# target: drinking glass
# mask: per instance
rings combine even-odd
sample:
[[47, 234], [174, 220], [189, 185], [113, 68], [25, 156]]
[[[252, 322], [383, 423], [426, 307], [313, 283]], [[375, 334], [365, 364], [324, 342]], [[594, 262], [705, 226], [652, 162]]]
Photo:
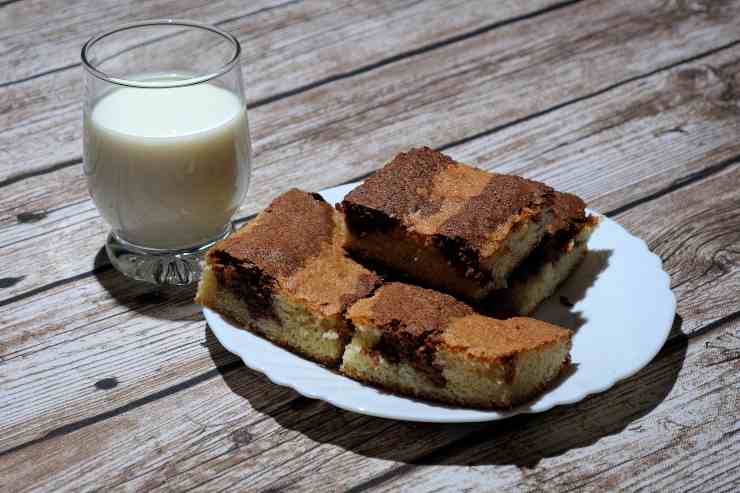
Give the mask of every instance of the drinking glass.
[[196, 281], [200, 273], [200, 257], [207, 248], [232, 232], [231, 219], [246, 196], [251, 174], [251, 147], [240, 63], [241, 46], [233, 36], [217, 28], [196, 22], [166, 19], [146, 21], [119, 26], [93, 37], [83, 46], [81, 56], [84, 69], [84, 170], [92, 200], [111, 229], [105, 247], [111, 262], [120, 272], [132, 278], [157, 284], [183, 285]]

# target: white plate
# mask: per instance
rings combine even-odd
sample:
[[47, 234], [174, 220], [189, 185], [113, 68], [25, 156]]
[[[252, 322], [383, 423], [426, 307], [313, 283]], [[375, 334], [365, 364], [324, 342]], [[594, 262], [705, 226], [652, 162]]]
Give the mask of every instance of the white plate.
[[[542, 412], [559, 405], [577, 402], [591, 394], [607, 390], [618, 381], [633, 375], [651, 361], [667, 339], [675, 313], [675, 298], [669, 287], [669, 275], [663, 271], [660, 258], [650, 252], [643, 241], [631, 235], [616, 222], [602, 216], [602, 222], [589, 241], [590, 253], [564, 286], [538, 309], [534, 317], [576, 329], [571, 354], [574, 370], [556, 386], [535, 401], [506, 412], [486, 411], [445, 406], [390, 394], [352, 380], [295, 355], [261, 338], [234, 326], [211, 310], [204, 309], [205, 318], [213, 332], [226, 349], [240, 356], [248, 367], [263, 373], [274, 383], [287, 386], [308, 397], [324, 400], [342, 409], [373, 416], [412, 421], [437, 422], [475, 422], [495, 420], [522, 413]], [[329, 203], [336, 203], [357, 184], [349, 184], [320, 192]], [[570, 309], [561, 302], [562, 295], [575, 304]]]

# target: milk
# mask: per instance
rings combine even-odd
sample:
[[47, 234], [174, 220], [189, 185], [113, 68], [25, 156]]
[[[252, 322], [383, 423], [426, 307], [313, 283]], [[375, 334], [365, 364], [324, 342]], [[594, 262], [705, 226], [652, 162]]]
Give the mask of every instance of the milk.
[[[223, 233], [234, 213], [244, 198], [248, 186], [250, 169], [250, 146], [245, 106], [235, 94], [216, 85], [202, 83], [192, 86], [169, 88], [118, 88], [101, 97], [87, 113], [85, 129], [85, 170], [91, 195], [98, 209], [119, 237], [138, 246], [161, 249], [179, 249], [203, 244]], [[150, 80], [154, 86], [159, 81], [166, 83], [173, 78], [161, 76]]]

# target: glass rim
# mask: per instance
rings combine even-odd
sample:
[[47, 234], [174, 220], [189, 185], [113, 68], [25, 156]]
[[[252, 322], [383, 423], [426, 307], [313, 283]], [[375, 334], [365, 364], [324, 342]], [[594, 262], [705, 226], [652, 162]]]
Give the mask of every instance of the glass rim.
[[[183, 19], [154, 19], [122, 24], [95, 35], [85, 42], [81, 50], [81, 58], [82, 64], [86, 71], [97, 78], [110, 83], [123, 86], [138, 88], [152, 88], [150, 89], [181, 87], [199, 84], [216, 78], [230, 71], [239, 60], [241, 53], [241, 44], [233, 35], [212, 25]], [[98, 42], [109, 36], [125, 30], [149, 26], [179, 26], [203, 29], [222, 36], [232, 44], [234, 52], [231, 58], [224, 64], [216, 70], [203, 75], [170, 82], [151, 82], [137, 81], [113, 76], [95, 67], [88, 58], [88, 50]]]

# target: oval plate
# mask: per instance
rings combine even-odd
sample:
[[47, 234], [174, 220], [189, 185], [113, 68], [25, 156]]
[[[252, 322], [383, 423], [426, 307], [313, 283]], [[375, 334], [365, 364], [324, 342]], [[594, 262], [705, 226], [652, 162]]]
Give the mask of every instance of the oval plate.
[[[525, 405], [506, 411], [487, 411], [447, 406], [395, 395], [355, 381], [298, 356], [230, 323], [211, 310], [202, 310], [212, 331], [227, 350], [240, 356], [247, 366], [266, 375], [274, 383], [287, 386], [307, 397], [324, 400], [339, 408], [372, 416], [412, 421], [433, 422], [478, 422], [502, 419], [516, 414], [543, 412], [555, 406], [577, 402], [589, 395], [607, 390], [620, 380], [630, 377], [648, 364], [658, 352], [668, 337], [675, 314], [676, 300], [669, 286], [669, 275], [663, 270], [660, 258], [650, 252], [645, 242], [633, 236], [617, 223], [601, 215], [601, 223], [589, 241], [589, 253], [579, 267], [554, 296], [544, 302], [535, 312], [534, 317], [575, 330], [571, 355], [574, 369], [549, 391]], [[321, 195], [330, 203], [337, 203], [358, 182], [322, 191]]]

